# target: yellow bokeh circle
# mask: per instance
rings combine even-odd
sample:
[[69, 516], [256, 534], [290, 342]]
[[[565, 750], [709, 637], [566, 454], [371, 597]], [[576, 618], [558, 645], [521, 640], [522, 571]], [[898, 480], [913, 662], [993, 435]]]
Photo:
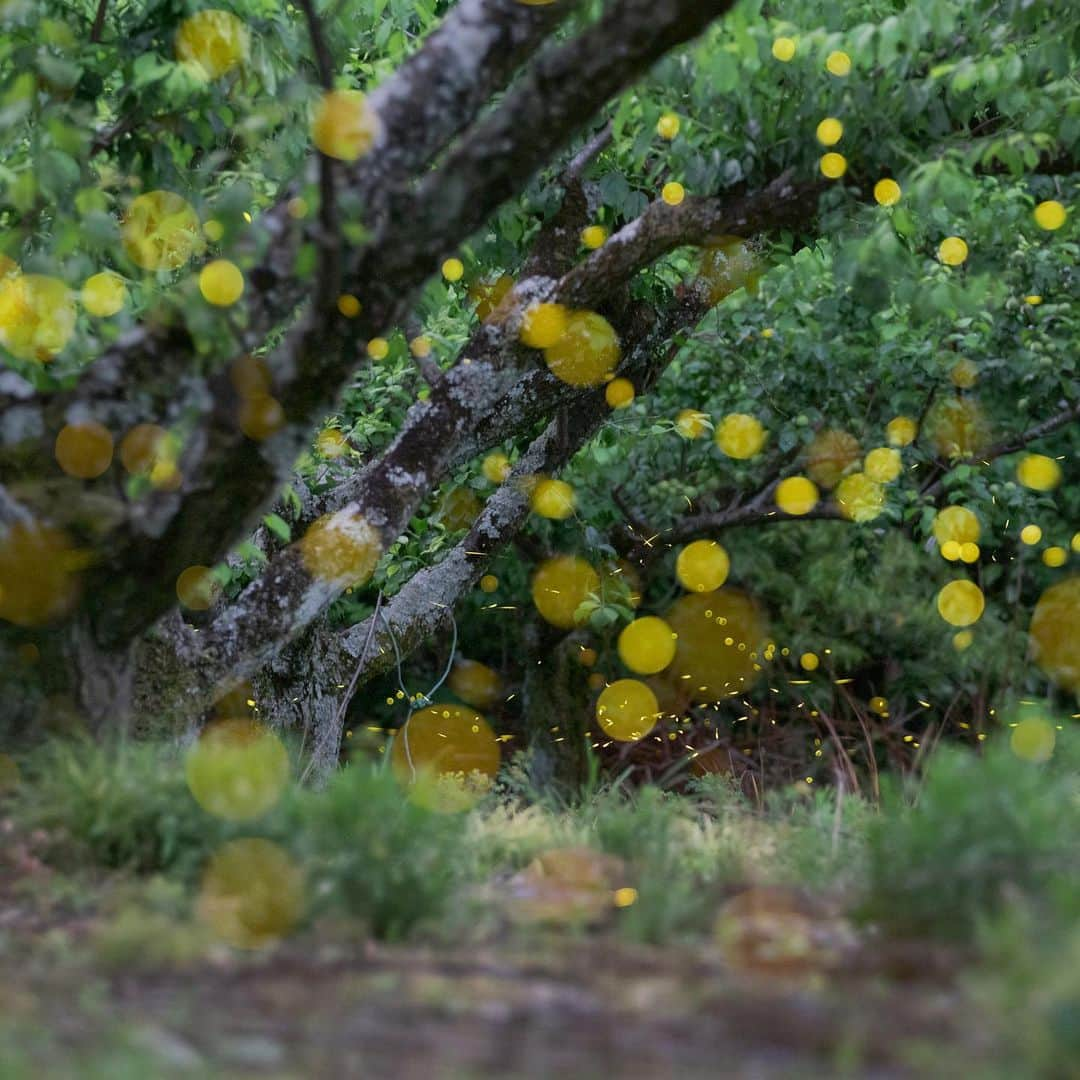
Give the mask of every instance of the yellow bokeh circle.
[[638, 674], [655, 674], [667, 668], [675, 656], [676, 635], [665, 621], [655, 616], [646, 616], [634, 620], [623, 629], [618, 640], [618, 654], [626, 667]]
[[608, 685], [600, 693], [596, 706], [596, 717], [604, 735], [617, 741], [633, 742], [644, 738], [654, 726], [659, 715], [659, 705], [655, 694], [645, 683], [634, 679], [622, 679]]
[[676, 575], [680, 583], [687, 591], [700, 593], [711, 592], [721, 587], [727, 579], [730, 569], [730, 561], [727, 552], [718, 542], [710, 540], [698, 540], [687, 545], [679, 554], [676, 561]]

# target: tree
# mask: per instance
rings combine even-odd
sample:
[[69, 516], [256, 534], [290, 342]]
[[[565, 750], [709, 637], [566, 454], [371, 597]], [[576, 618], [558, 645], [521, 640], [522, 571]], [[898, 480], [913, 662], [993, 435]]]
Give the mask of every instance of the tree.
[[[939, 507], [962, 498], [986, 518], [1076, 513], [1068, 499], [1001, 484], [1012, 453], [1038, 440], [1045, 456], [1065, 455], [1076, 441], [1075, 316], [1067, 294], [1073, 227], [1031, 209], [1071, 201], [1079, 109], [1071, 79], [1077, 24], [1067, 11], [988, 1], [962, 11], [940, 0], [833, 7], [804, 1], [779, 20], [760, 3], [619, 0], [592, 4], [462, 0], [454, 5], [304, 3], [283, 12], [253, 0], [211, 17], [179, 2], [71, 9], [16, 1], [3, 9], [12, 44], [3, 61], [7, 132], [3, 248], [13, 262], [0, 302], [9, 370], [0, 378], [4, 648], [34, 647], [46, 661], [31, 672], [6, 664], [24, 701], [28, 682], [70, 694], [99, 731], [154, 717], [173, 726], [195, 720], [241, 680], [254, 679], [264, 716], [311, 730], [320, 768], [336, 760], [347, 708], [356, 689], [437, 634], [445, 656], [451, 611], [481, 625], [474, 587], [502, 547], [515, 541], [521, 564], [574, 549], [598, 565], [569, 626], [524, 628], [538, 661], [582, 648], [580, 622], [610, 651], [633, 606], [624, 559], [653, 605], [672, 575], [669, 548], [737, 526], [839, 517], [871, 552], [884, 522], [921, 539]], [[923, 422], [902, 483], [885, 488], [857, 466], [898, 414]], [[810, 513], [776, 514], [777, 483], [806, 469], [808, 453], [821, 488], [844, 485]], [[581, 513], [568, 524], [546, 523], [537, 485], [569, 464]], [[774, 544], [801, 544], [816, 526], [792, 522], [751, 541], [739, 578]], [[670, 419], [681, 408], [703, 409], [720, 440], [697, 440]], [[495, 447], [512, 471], [496, 486], [478, 476], [477, 461]], [[723, 698], [719, 686], [671, 707], [697, 716]], [[633, 387], [632, 404], [609, 400], [606, 368]], [[103, 271], [120, 275], [82, 288], [80, 310], [65, 290]], [[509, 601], [529, 595], [522, 570]]]

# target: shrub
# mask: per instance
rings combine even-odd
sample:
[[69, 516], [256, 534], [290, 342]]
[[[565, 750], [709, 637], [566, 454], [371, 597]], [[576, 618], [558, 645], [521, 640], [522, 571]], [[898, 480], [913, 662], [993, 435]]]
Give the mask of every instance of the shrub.
[[870, 825], [868, 854], [869, 894], [865, 913], [898, 933], [971, 938], [980, 923], [1016, 899], [1026, 900], [1050, 914], [1080, 913], [1080, 893], [1076, 836], [1080, 821], [1080, 809], [1075, 790], [1075, 746], [1061, 739], [1054, 760], [1042, 767], [1014, 757], [1003, 740], [981, 757], [957, 748], [943, 747], [936, 753], [912, 805], [895, 783], [887, 788], [881, 815]]
[[297, 791], [288, 811], [295, 822], [295, 844], [301, 848], [315, 897], [322, 897], [324, 905], [363, 919], [378, 938], [402, 939], [420, 925], [436, 920], [444, 911], [456, 885], [464, 878], [469, 860], [464, 837], [465, 823], [461, 815], [441, 815], [410, 802], [390, 773], [364, 764], [353, 764], [334, 776], [324, 791]]

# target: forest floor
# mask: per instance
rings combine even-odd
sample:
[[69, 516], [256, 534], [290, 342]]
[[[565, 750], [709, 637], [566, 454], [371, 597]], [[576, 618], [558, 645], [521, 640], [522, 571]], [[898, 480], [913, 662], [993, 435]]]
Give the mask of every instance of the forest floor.
[[391, 946], [352, 937], [347, 924], [325, 922], [260, 953], [246, 954], [210, 943], [130, 902], [132, 885], [121, 876], [63, 876], [41, 862], [8, 826], [0, 868], [0, 1074], [7, 1080], [29, 1077], [313, 1077], [350, 1075], [410, 1079], [493, 1077], [891, 1077], [936, 1075], [935, 1061], [982, 1054], [972, 1041], [964, 992], [954, 977], [958, 957], [940, 946], [913, 943], [846, 946], [843, 961], [770, 973], [737, 964], [715, 945], [645, 946], [624, 941], [606, 929], [513, 931], [478, 946]]

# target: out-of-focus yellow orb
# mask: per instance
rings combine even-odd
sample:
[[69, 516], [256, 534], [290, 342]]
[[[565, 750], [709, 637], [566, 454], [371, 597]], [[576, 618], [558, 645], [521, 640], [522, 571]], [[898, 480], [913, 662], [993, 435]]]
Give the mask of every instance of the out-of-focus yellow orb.
[[393, 774], [415, 803], [439, 812], [454, 812], [466, 809], [488, 790], [498, 771], [500, 760], [498, 743], [492, 730], [483, 716], [469, 708], [452, 704], [437, 704], [415, 712], [394, 738], [391, 754], [391, 767]]
[[974, 636], [972, 632], [968, 630], [962, 630], [953, 635], [952, 642], [953, 648], [958, 652], [966, 651], [970, 647], [974, 640]]
[[1042, 556], [1043, 563], [1049, 568], [1055, 569], [1065, 565], [1068, 559], [1068, 552], [1063, 546], [1050, 546], [1043, 551]]
[[[709, 304], [717, 304], [736, 291], [743, 288], [751, 295], [755, 294], [764, 268], [754, 248], [740, 236], [723, 235], [710, 241], [704, 249], [701, 264], [701, 275], [708, 287]], [[772, 330], [762, 331], [763, 337], [771, 337]]]
[[800, 655], [799, 663], [803, 670], [810, 672], [817, 670], [820, 663], [819, 657], [814, 652], [806, 652]]
[[965, 627], [974, 624], [982, 616], [985, 606], [985, 601], [982, 591], [972, 582], [966, 579], [960, 579], [950, 582], [941, 589], [937, 598], [938, 611], [942, 618], [952, 626]]
[[358, 514], [344, 510], [330, 514], [326, 514], [314, 521], [297, 544], [305, 568], [312, 577], [342, 588], [363, 583], [371, 576], [382, 552], [382, 539], [379, 531]]
[[502, 694], [502, 681], [497, 672], [490, 667], [478, 661], [465, 658], [461, 658], [456, 661], [448, 679], [448, 684], [451, 691], [464, 702], [478, 709], [488, 709], [499, 700]]
[[839, 179], [847, 172], [847, 160], [843, 155], [837, 152], [830, 152], [823, 155], [819, 162], [820, 171], [827, 179]]
[[882, 717], [888, 717], [888, 702], [886, 698], [882, 696], [876, 696], [871, 698], [868, 704], [871, 711]]
[[727, 579], [730, 569], [730, 561], [727, 551], [718, 542], [710, 540], [699, 540], [691, 543], [682, 549], [676, 560], [676, 575], [680, 583], [687, 591], [699, 593], [712, 592], [721, 587]]
[[530, 504], [533, 512], [543, 517], [554, 520], [564, 520], [573, 515], [576, 505], [576, 493], [569, 483], [558, 479], [544, 478], [535, 482], [530, 495]]
[[679, 133], [681, 126], [681, 122], [679, 116], [674, 113], [670, 112], [662, 115], [657, 123], [656, 130], [659, 137], [665, 140], [670, 141], [676, 138]]
[[819, 487], [830, 490], [836, 486], [845, 472], [862, 458], [862, 452], [858, 440], [850, 434], [840, 429], [827, 429], [817, 434], [807, 449], [807, 470], [811, 478]]
[[532, 306], [525, 312], [519, 334], [522, 343], [532, 348], [545, 349], [555, 345], [566, 333], [571, 313], [561, 304], [540, 303]]
[[889, 422], [886, 428], [886, 434], [889, 445], [895, 447], [903, 447], [911, 444], [917, 436], [918, 426], [915, 420], [905, 416], [898, 416]]
[[179, 27], [175, 41], [176, 58], [198, 77], [208, 80], [217, 79], [245, 61], [248, 54], [249, 42], [247, 30], [242, 21], [231, 12], [214, 9], [203, 9], [186, 18]]
[[621, 354], [618, 337], [610, 323], [599, 314], [588, 311], [574, 311], [567, 318], [564, 331], [555, 343], [544, 349], [545, 362], [553, 375], [571, 386], [590, 386], [602, 384], [617, 368]]
[[1038, 764], [1048, 761], [1053, 753], [1056, 741], [1056, 734], [1053, 724], [1039, 716], [1027, 716], [1019, 721], [1012, 730], [1010, 736], [1010, 748], [1015, 755], [1023, 760]]
[[796, 54], [796, 43], [794, 39], [790, 37], [783, 36], [775, 39], [772, 44], [771, 51], [774, 58], [779, 61], [785, 63], [790, 62]]
[[1037, 205], [1034, 211], [1034, 218], [1038, 226], [1045, 230], [1052, 231], [1059, 229], [1066, 221], [1066, 211], [1063, 205], [1055, 200], [1048, 200]]
[[942, 557], [949, 561], [958, 561], [961, 556], [963, 545], [957, 541], [949, 539], [940, 545], [940, 550]]
[[817, 124], [816, 137], [819, 143], [824, 146], [832, 146], [839, 142], [843, 134], [843, 123], [835, 117], [827, 117]]
[[829, 73], [837, 77], [842, 77], [847, 76], [850, 72], [852, 64], [850, 57], [845, 51], [837, 50], [830, 53], [826, 59], [826, 68]]
[[710, 593], [685, 595], [675, 601], [665, 614], [665, 620], [677, 636], [675, 657], [663, 678], [689, 699], [699, 703], [716, 701], [751, 684], [758, 676], [751, 653], [757, 652], [767, 633], [764, 617], [753, 600], [740, 590], [726, 586]]
[[664, 185], [661, 192], [661, 198], [669, 206], [678, 206], [684, 201], [686, 192], [684, 186], [680, 183], [676, 181], [671, 181]]
[[127, 291], [124, 279], [113, 271], [103, 271], [89, 277], [84, 283], [80, 295], [82, 305], [89, 314], [98, 317], [109, 317], [118, 313], [124, 306], [127, 300]]
[[872, 480], [878, 483], [889, 483], [896, 479], [900, 473], [902, 466], [900, 454], [896, 449], [889, 447], [879, 447], [869, 452], [864, 461], [864, 472]]
[[676, 637], [670, 626], [660, 618], [653, 616], [646, 616], [634, 620], [623, 629], [618, 640], [618, 653], [626, 667], [638, 674], [655, 674], [668, 667], [674, 657], [676, 646]]
[[301, 869], [283, 848], [269, 840], [258, 838], [242, 838], [225, 843], [211, 858], [204, 872], [196, 905], [197, 916], [216, 936], [238, 949], [258, 949], [270, 945], [289, 934], [302, 916], [305, 903], [305, 881]]
[[701, 437], [707, 429], [709, 418], [706, 413], [693, 409], [682, 409], [675, 418], [675, 428], [678, 434], [685, 439], [692, 440]]
[[352, 294], [340, 294], [337, 300], [337, 308], [341, 315], [347, 318], [355, 318], [362, 311], [362, 306], [358, 298]]
[[606, 242], [608, 234], [606, 229], [602, 226], [598, 225], [591, 225], [582, 230], [581, 237], [582, 243], [587, 249], [594, 250], [598, 249]]
[[171, 191], [155, 190], [136, 197], [128, 207], [121, 225], [121, 238], [125, 251], [131, 260], [142, 269], [150, 271], [181, 269], [195, 255], [204, 249], [204, 240], [198, 217], [193, 207], [179, 195]]
[[963, 358], [955, 363], [950, 370], [949, 377], [953, 385], [961, 389], [969, 389], [974, 386], [978, 375], [977, 367], [971, 359]]
[[980, 555], [980, 551], [979, 547], [976, 543], [966, 542], [960, 545], [959, 557], [962, 562], [970, 564], [976, 562]]
[[968, 245], [961, 237], [951, 236], [942, 240], [939, 246], [938, 253], [939, 261], [945, 265], [952, 266], [959, 266], [967, 260], [969, 253]]
[[760, 452], [767, 438], [767, 433], [758, 419], [750, 415], [739, 413], [733, 413], [725, 416], [716, 429], [713, 440], [725, 455], [734, 459], [744, 460], [752, 458]]
[[961, 544], [968, 542], [976, 543], [980, 539], [981, 531], [979, 520], [973, 512], [966, 508], [957, 506], [948, 506], [939, 511], [935, 517], [932, 528], [935, 537], [941, 546], [950, 540]]
[[326, 428], [316, 437], [315, 444], [316, 449], [321, 456], [327, 459], [332, 460], [342, 457], [348, 452], [349, 447], [348, 440], [344, 432], [335, 428]]
[[73, 295], [62, 280], [45, 275], [13, 273], [0, 278], [0, 343], [17, 358], [47, 363], [63, 350], [73, 334], [77, 316]]
[[813, 510], [818, 503], [820, 496], [817, 486], [807, 477], [793, 476], [784, 479], [777, 486], [775, 497], [776, 506], [783, 512], [793, 516], [802, 516]]
[[600, 578], [596, 570], [585, 560], [571, 555], [559, 555], [546, 560], [537, 568], [532, 578], [531, 593], [534, 604], [542, 617], [551, 624], [562, 629], [571, 629], [576, 625], [575, 612], [589, 594], [599, 590]]
[[94, 479], [105, 473], [111, 464], [113, 453], [113, 439], [108, 430], [97, 421], [85, 421], [65, 425], [58, 434], [54, 448], [55, 457], [62, 470], [70, 476], [82, 479]]
[[615, 378], [605, 386], [605, 400], [612, 409], [623, 409], [633, 403], [635, 396], [634, 386], [630, 380], [623, 378]]
[[380, 135], [380, 122], [362, 92], [353, 89], [335, 90], [324, 92], [315, 110], [311, 124], [312, 141], [320, 152], [329, 157], [348, 162], [355, 161], [370, 151]]
[[511, 471], [511, 463], [509, 457], [501, 451], [493, 451], [484, 458], [481, 469], [483, 475], [491, 484], [501, 484], [506, 480]]
[[1020, 536], [1022, 543], [1029, 546], [1033, 546], [1037, 544], [1041, 541], [1043, 533], [1041, 527], [1035, 524], [1028, 524], [1021, 529]]
[[233, 718], [217, 721], [206, 728], [187, 753], [185, 764], [185, 776], [192, 795], [201, 807], [209, 813], [229, 821], [250, 821], [265, 814], [277, 803], [289, 779], [290, 767], [287, 753], [280, 739], [262, 725], [245, 718]]
[[464, 275], [465, 268], [463, 262], [455, 256], [447, 259], [442, 263], [441, 270], [443, 277], [448, 281], [452, 283], [459, 281]]
[[900, 186], [896, 181], [890, 178], [883, 178], [876, 183], [873, 190], [874, 199], [878, 204], [886, 207], [895, 205], [901, 198], [902, 194]]
[[58, 528], [33, 521], [28, 522], [18, 521], [0, 535], [0, 619], [25, 627], [41, 626], [57, 620], [70, 612], [78, 598], [79, 588], [76, 573], [83, 563], [83, 556], [73, 548], [66, 534]]
[[1039, 454], [1026, 454], [1018, 464], [1016, 473], [1018, 481], [1027, 488], [1038, 491], [1050, 491], [1057, 487], [1061, 479], [1061, 469], [1057, 461], [1047, 456]]
[[924, 424], [924, 432], [939, 455], [951, 458], [964, 458], [978, 456], [990, 443], [990, 427], [978, 402], [971, 396], [940, 398], [931, 406]]
[[1031, 657], [1037, 666], [1060, 687], [1074, 693], [1080, 693], [1080, 576], [1070, 576], [1045, 589], [1035, 607], [1029, 629], [1029, 644]]
[[862, 472], [856, 472], [842, 478], [834, 492], [837, 505], [843, 516], [854, 522], [860, 523], [872, 520], [881, 514], [885, 501], [885, 493], [881, 485]]
[[222, 588], [213, 576], [210, 568], [203, 565], [192, 565], [181, 572], [176, 581], [176, 593], [181, 604], [190, 611], [205, 611], [211, 608], [219, 595]]
[[646, 684], [634, 679], [622, 679], [608, 685], [600, 693], [596, 706], [596, 717], [605, 736], [618, 741], [631, 742], [640, 740], [654, 727], [659, 715], [659, 706], [656, 696]]
[[233, 262], [225, 259], [219, 259], [211, 262], [202, 268], [199, 275], [199, 289], [204, 299], [213, 306], [226, 307], [236, 304], [244, 290], [244, 280], [242, 272]]
[[493, 593], [497, 590], [499, 583], [497, 576], [490, 574], [484, 574], [479, 581], [479, 586], [483, 592], [489, 594]]

